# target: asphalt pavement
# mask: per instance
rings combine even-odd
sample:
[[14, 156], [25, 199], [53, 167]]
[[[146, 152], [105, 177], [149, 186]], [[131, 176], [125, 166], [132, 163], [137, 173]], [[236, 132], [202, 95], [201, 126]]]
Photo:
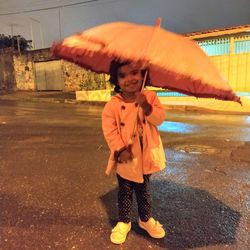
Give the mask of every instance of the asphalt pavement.
[[[109, 241], [110, 232], [117, 220], [117, 184], [115, 175], [105, 176], [104, 172], [109, 154], [109, 150], [103, 137], [101, 126], [101, 115], [102, 107], [78, 104], [74, 100], [74, 93], [38, 93], [41, 97], [22, 101], [0, 100], [0, 250], [7, 250], [84, 250], [125, 249], [144, 250], [148, 249], [189, 250], [248, 250], [250, 245], [249, 195], [250, 191], [249, 177], [250, 125], [249, 117], [242, 115], [230, 115], [168, 111], [168, 119], [159, 127], [167, 159], [167, 169], [151, 176], [151, 185], [154, 217], [162, 223], [168, 234], [163, 240], [151, 239], [137, 224], [138, 216], [135, 205], [132, 212], [132, 229], [124, 245], [116, 246]], [[16, 93], [20, 97], [12, 100], [24, 99], [24, 93]], [[76, 105], [65, 104], [71, 102]]]

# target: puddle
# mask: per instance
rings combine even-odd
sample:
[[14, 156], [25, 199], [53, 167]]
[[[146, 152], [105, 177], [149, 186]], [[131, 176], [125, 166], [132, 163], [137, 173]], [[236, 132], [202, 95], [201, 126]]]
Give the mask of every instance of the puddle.
[[193, 133], [199, 130], [199, 126], [193, 125], [192, 125], [185, 123], [179, 122], [165, 121], [159, 126], [158, 127], [159, 131], [164, 132], [181, 133]]
[[193, 145], [187, 144], [184, 144], [175, 146], [174, 147], [175, 150], [183, 153], [196, 154], [215, 154], [220, 152], [220, 150], [211, 146], [195, 144]]
[[34, 136], [23, 140], [19, 140], [18, 143], [19, 144], [29, 144], [38, 143], [42, 143], [51, 141], [51, 138], [46, 136]]

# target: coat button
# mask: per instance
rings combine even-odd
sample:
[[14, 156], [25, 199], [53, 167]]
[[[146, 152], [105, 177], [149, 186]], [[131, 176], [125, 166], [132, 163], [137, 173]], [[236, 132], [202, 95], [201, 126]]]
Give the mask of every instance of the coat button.
[[121, 126], [125, 126], [125, 123], [121, 122], [120, 124]]
[[126, 108], [123, 104], [121, 107], [122, 110], [125, 110]]

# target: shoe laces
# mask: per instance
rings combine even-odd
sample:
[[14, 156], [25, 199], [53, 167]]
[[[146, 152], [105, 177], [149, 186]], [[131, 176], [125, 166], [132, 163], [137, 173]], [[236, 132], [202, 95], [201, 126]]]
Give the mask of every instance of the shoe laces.
[[164, 226], [161, 224], [159, 224], [161, 223], [153, 218], [149, 219], [152, 220], [150, 222], [152, 223], [150, 223], [153, 229], [160, 229]]
[[160, 227], [161, 229], [163, 227], [162, 223], [161, 225], [159, 221], [155, 221], [155, 223], [154, 227], [156, 228]]
[[125, 233], [126, 232], [128, 227], [130, 226], [126, 224], [128, 223], [118, 222], [116, 226], [112, 229], [112, 233], [113, 232]]

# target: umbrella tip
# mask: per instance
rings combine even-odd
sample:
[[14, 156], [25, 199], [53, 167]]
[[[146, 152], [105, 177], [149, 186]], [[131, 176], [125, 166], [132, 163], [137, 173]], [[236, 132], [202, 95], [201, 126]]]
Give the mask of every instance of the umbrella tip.
[[155, 20], [155, 25], [156, 27], [160, 27], [161, 25], [162, 19], [163, 18], [159, 17]]
[[241, 99], [239, 97], [236, 99], [236, 103], [237, 101], [242, 107], [243, 105]]

